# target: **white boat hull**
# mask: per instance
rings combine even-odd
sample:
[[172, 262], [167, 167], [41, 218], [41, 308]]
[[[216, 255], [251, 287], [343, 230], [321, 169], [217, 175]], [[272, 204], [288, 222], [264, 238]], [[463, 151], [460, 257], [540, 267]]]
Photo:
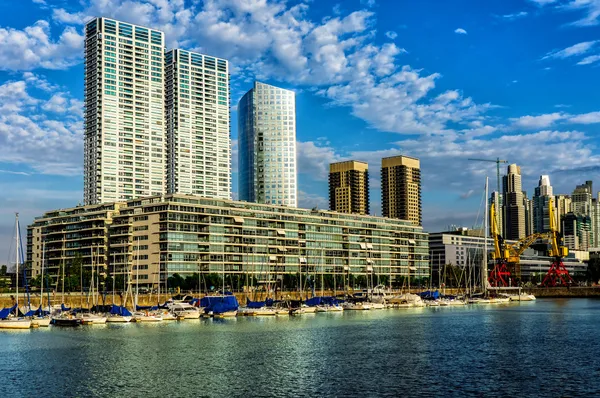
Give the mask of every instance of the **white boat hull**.
[[0, 320], [0, 329], [28, 329], [32, 327], [32, 321], [27, 319], [7, 319], [5, 320]]
[[512, 301], [535, 301], [536, 299], [536, 297], [534, 295], [530, 294], [522, 294], [520, 295], [512, 295], [508, 298]]
[[51, 318], [49, 317], [44, 317], [40, 318], [34, 318], [31, 320], [33, 328], [34, 327], [49, 327], [49, 326], [51, 322]]
[[129, 323], [132, 319], [132, 317], [130, 316], [110, 316], [112, 317], [108, 317], [106, 322], [109, 323]]

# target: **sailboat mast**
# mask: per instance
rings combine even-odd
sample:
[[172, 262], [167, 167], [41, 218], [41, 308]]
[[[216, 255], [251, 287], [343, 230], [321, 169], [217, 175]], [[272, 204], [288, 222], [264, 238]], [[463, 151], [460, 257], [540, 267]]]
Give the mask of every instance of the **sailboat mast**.
[[488, 199], [488, 177], [486, 177], [485, 192], [485, 206], [484, 237], [484, 248], [482, 268], [482, 288], [484, 293], [486, 293], [487, 283], [487, 253], [488, 231], [488, 204], [489, 206]]
[[41, 272], [41, 276], [42, 276], [41, 280], [41, 284], [40, 289], [41, 287], [40, 294], [40, 308], [43, 308], [43, 303], [44, 283], [44, 271], [45, 251], [45, 240], [42, 240], [42, 255]]
[[16, 213], [15, 229], [16, 249], [16, 313], [18, 316], [19, 310], [19, 289], [18, 291], [19, 283], [19, 228], [19, 213]]

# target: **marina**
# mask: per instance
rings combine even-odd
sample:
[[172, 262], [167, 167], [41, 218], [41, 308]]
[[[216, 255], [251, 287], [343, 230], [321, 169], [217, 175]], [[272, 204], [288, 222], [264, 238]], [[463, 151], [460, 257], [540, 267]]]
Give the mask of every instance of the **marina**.
[[[169, 379], [169, 393], [174, 396], [353, 396], [360, 395], [421, 396], [427, 394], [458, 396], [501, 393], [508, 396], [592, 396], [600, 386], [596, 378], [590, 377], [600, 365], [597, 341], [584, 339], [597, 331], [600, 315], [600, 302], [593, 299], [540, 299], [535, 302], [510, 303], [499, 305], [469, 305], [453, 307], [422, 307], [399, 310], [327, 312], [309, 316], [267, 317], [205, 318], [180, 322], [92, 325], [75, 328], [45, 328], [0, 332], [0, 371], [15, 380], [28, 379], [28, 383], [7, 383], [4, 393], [8, 396], [54, 395], [58, 396], [131, 395], [158, 396], [157, 380]], [[554, 366], [561, 369], [561, 384], [546, 376], [545, 362], [550, 352]]]

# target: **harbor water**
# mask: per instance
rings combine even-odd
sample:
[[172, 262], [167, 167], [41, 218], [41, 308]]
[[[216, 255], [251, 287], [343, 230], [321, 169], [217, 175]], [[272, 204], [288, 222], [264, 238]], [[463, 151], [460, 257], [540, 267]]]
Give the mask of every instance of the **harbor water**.
[[534, 302], [470, 306], [321, 313], [291, 317], [212, 319], [151, 324], [131, 324], [87, 326], [70, 329], [53, 327], [21, 331], [0, 331], [0, 378], [3, 397], [68, 396], [194, 397], [199, 396], [287, 397], [297, 396], [326, 397], [365, 396], [546, 396], [598, 396], [600, 392], [600, 299], [541, 299]]

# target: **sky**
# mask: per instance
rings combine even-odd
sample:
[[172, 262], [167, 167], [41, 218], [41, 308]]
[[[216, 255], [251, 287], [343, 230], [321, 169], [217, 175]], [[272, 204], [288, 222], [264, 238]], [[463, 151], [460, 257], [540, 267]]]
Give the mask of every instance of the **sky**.
[[75, 206], [82, 202], [83, 168], [83, 24], [94, 16], [105, 16], [165, 31], [168, 48], [178, 47], [228, 59], [231, 63], [231, 95], [233, 196], [237, 198], [237, 102], [256, 80], [296, 91], [297, 108], [297, 152], [300, 208], [328, 208], [327, 173], [330, 162], [353, 159], [369, 162], [372, 213], [381, 215], [380, 174], [381, 157], [403, 154], [421, 159], [424, 230], [431, 232], [445, 230], [451, 225], [473, 226], [481, 223], [482, 203], [486, 175], [493, 190], [496, 183], [495, 163], [473, 161], [469, 158], [504, 159], [521, 166], [524, 190], [531, 196], [541, 174], [549, 174], [555, 193], [568, 193], [587, 179], [600, 184], [600, 78], [600, 0], [203, 0], [0, 0], [0, 216], [0, 263], [11, 263], [14, 249], [14, 213], [19, 211], [24, 239], [27, 224], [48, 210]]

